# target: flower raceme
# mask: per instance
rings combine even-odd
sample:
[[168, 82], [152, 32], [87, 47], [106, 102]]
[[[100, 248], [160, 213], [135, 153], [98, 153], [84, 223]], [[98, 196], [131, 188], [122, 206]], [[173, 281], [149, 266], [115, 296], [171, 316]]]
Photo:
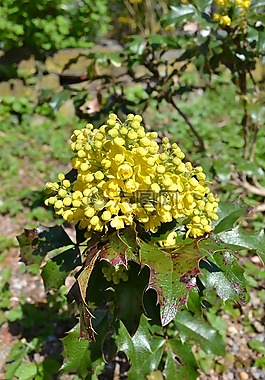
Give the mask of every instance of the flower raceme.
[[58, 176], [58, 183], [46, 182], [46, 190], [51, 196], [45, 201], [46, 205], [52, 205], [56, 213], [61, 216], [67, 221], [76, 224], [82, 229], [86, 229], [85, 236], [90, 239], [94, 231], [106, 233], [110, 228], [118, 230], [136, 222], [141, 224], [145, 230], [155, 234], [161, 224], [175, 220], [185, 228], [187, 236], [198, 237], [210, 232], [212, 221], [217, 219], [218, 200], [210, 191], [202, 167], [193, 167], [190, 162], [182, 162], [185, 156], [177, 144], [170, 144], [167, 138], [162, 139], [162, 144], [157, 144], [157, 132], [146, 132], [141, 124], [142, 116], [129, 114], [123, 124], [118, 118], [116, 114], [111, 113], [106, 123], [98, 128], [94, 128], [92, 124], [87, 124], [85, 128], [73, 131], [71, 147], [76, 156], [72, 160], [72, 166], [77, 172], [76, 180], [72, 183], [61, 172]]

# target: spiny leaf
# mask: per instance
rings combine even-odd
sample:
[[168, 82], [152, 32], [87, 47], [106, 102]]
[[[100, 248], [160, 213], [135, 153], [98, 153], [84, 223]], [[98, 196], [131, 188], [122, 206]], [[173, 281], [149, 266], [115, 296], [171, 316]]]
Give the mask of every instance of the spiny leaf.
[[216, 252], [214, 256], [209, 258], [208, 257], [208, 261], [201, 261], [201, 265], [202, 275], [200, 278], [206, 289], [204, 293], [206, 297], [209, 290], [214, 290], [219, 296], [223, 301], [230, 299], [240, 302], [242, 304], [246, 304], [246, 294], [247, 296], [246, 288], [247, 282], [244, 276], [244, 272], [242, 268], [238, 265], [237, 261], [230, 252], [226, 251], [221, 252]]
[[74, 244], [65, 231], [62, 227], [58, 226], [51, 227], [47, 227], [40, 225], [39, 227], [31, 230], [27, 230], [25, 229], [23, 233], [17, 237], [21, 250], [20, 256], [22, 261], [26, 263], [26, 265], [37, 264], [41, 264], [48, 252], [51, 252], [57, 249]]
[[238, 250], [245, 249], [256, 250], [261, 257], [264, 263], [265, 261], [265, 240], [264, 229], [258, 232], [254, 231], [250, 232], [244, 230], [239, 226], [238, 226], [226, 232], [225, 232], [220, 235], [221, 240], [227, 244], [230, 248]]
[[67, 277], [73, 269], [74, 270], [77, 266], [81, 265], [80, 253], [78, 247], [72, 247], [54, 257], [47, 261], [46, 265], [42, 269], [41, 275], [44, 282], [45, 290], [48, 291], [52, 289], [56, 291], [64, 284]]
[[126, 282], [122, 281], [117, 285], [114, 286], [116, 299], [117, 318], [121, 320], [125, 325], [130, 334], [134, 334], [138, 326], [141, 314], [144, 312], [143, 303], [143, 295], [148, 284], [149, 272], [147, 267], [144, 267], [140, 272], [140, 266], [130, 261], [130, 270], [126, 273], [128, 273], [128, 279]]
[[199, 273], [198, 262], [204, 256], [197, 247], [196, 242], [190, 245], [185, 245], [171, 254], [141, 241], [140, 244], [140, 250], [141, 264], [147, 265], [150, 269], [150, 273], [149, 288], [153, 289], [157, 292], [158, 300], [160, 307], [161, 321], [163, 326], [173, 320], [180, 306], [186, 304], [189, 292], [196, 284], [196, 277]]
[[133, 260], [138, 262], [139, 261], [138, 257], [138, 253], [139, 249], [138, 244], [136, 240], [136, 233], [134, 229], [129, 227], [120, 232], [117, 231], [111, 234], [108, 241], [102, 248], [100, 254], [100, 258], [105, 260], [109, 262], [112, 266], [120, 265], [124, 265], [127, 269], [128, 260]]
[[131, 362], [131, 366], [128, 375], [128, 380], [146, 380], [146, 376], [151, 372], [157, 369], [161, 359], [163, 351], [163, 346], [165, 342], [165, 339], [161, 337], [152, 337], [151, 332], [150, 334], [148, 319], [143, 315], [142, 315], [139, 326], [134, 336], [131, 338], [125, 326], [120, 322], [118, 333], [116, 340], [118, 346], [118, 350], [125, 352]]
[[191, 341], [200, 345], [201, 348], [207, 353], [213, 353], [217, 355], [223, 355], [225, 351], [225, 344], [220, 334], [215, 330], [211, 326], [207, 321], [201, 317], [197, 315], [192, 315], [187, 311], [182, 311], [177, 314], [175, 321], [178, 328], [179, 335], [182, 342]]
[[80, 326], [77, 324], [71, 332], [64, 338], [62, 340], [64, 346], [64, 350], [62, 354], [64, 357], [64, 363], [62, 367], [62, 370], [67, 373], [75, 373], [81, 377], [81, 378], [85, 378], [89, 372], [91, 367], [91, 354], [89, 348], [89, 342], [84, 339], [79, 339], [79, 332]]
[[122, 241], [124, 243], [127, 245], [126, 253], [126, 257], [127, 261], [134, 260], [132, 261], [139, 262], [139, 245], [137, 239], [137, 234], [135, 228], [137, 227], [134, 225], [129, 227], [128, 227], [119, 231], [118, 232], [119, 237]]
[[236, 222], [239, 218], [247, 213], [248, 209], [247, 207], [241, 207], [243, 206], [237, 203], [232, 204], [224, 202], [221, 202], [218, 207], [218, 214], [219, 218], [215, 226], [214, 231], [215, 235], [233, 228]]
[[193, 354], [192, 349], [193, 345], [188, 343], [183, 343], [178, 339], [174, 338], [168, 340], [168, 344], [166, 352], [166, 356], [165, 367], [163, 372], [166, 379], [185, 380], [196, 380], [198, 377], [198, 366]]
[[84, 268], [77, 278], [77, 282], [79, 287], [79, 292], [77, 291], [76, 295], [77, 301], [79, 305], [80, 311], [80, 337], [85, 338], [90, 341], [91, 340], [95, 340], [94, 335], [95, 332], [92, 326], [91, 320], [94, 316], [90, 313], [88, 305], [86, 301], [86, 294], [88, 283], [96, 262], [99, 256], [99, 251], [96, 245], [90, 249], [90, 250], [85, 263]]

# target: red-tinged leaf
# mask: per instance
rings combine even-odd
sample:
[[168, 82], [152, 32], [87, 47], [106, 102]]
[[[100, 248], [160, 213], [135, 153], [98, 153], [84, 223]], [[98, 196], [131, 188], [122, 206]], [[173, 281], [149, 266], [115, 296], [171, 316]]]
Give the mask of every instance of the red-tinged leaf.
[[196, 242], [191, 245], [185, 245], [173, 253], [166, 252], [156, 247], [150, 245], [141, 241], [140, 244], [140, 250], [141, 264], [146, 265], [150, 268], [150, 272], [149, 287], [156, 291], [160, 308], [161, 321], [163, 326], [173, 320], [179, 308], [187, 302], [189, 291], [196, 286], [196, 277], [200, 272], [198, 264], [203, 255], [199, 250]]
[[109, 262], [110, 264], [114, 266], [119, 265], [124, 265], [127, 269], [126, 249], [127, 251], [128, 247], [120, 238], [118, 234], [118, 232], [114, 232], [111, 236], [110, 234], [109, 240], [102, 248], [100, 254], [100, 258], [105, 260]]
[[137, 239], [137, 234], [135, 229], [135, 225], [128, 227], [119, 231], [119, 236], [123, 243], [127, 245], [126, 254], [126, 260], [129, 261], [131, 260], [136, 262], [139, 263], [139, 245]]
[[23, 233], [17, 237], [21, 250], [20, 256], [22, 261], [26, 263], [26, 265], [37, 264], [41, 264], [47, 254], [48, 253], [60, 248], [67, 246], [74, 245], [74, 244], [65, 231], [62, 227], [58, 226], [50, 227], [46, 227], [41, 225], [35, 229], [29, 230], [25, 229]]
[[132, 228], [128, 227], [119, 232], [117, 231], [110, 235], [108, 241], [102, 248], [100, 254], [100, 258], [105, 260], [109, 262], [112, 266], [120, 265], [124, 265], [127, 269], [128, 265], [128, 260], [133, 260], [139, 262], [138, 252], [139, 248], [136, 238], [136, 231]]
[[86, 295], [88, 283], [95, 264], [99, 256], [99, 251], [96, 245], [90, 249], [90, 250], [85, 263], [84, 268], [80, 274], [77, 279], [78, 289], [75, 288], [76, 293], [75, 296], [77, 302], [78, 302], [80, 310], [80, 337], [86, 339], [90, 341], [95, 340], [94, 335], [95, 332], [92, 326], [92, 321], [93, 316], [89, 310], [89, 307], [86, 301]]

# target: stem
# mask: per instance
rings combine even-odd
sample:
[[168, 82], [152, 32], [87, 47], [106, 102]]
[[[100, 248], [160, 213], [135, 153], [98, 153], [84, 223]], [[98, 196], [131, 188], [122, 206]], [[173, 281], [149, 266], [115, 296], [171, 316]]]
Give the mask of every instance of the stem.
[[192, 124], [189, 120], [187, 116], [177, 105], [171, 96], [170, 96], [168, 100], [169, 102], [177, 111], [188, 125], [189, 126], [191, 131], [198, 141], [200, 148], [201, 151], [204, 152], [206, 151], [206, 147], [202, 138], [198, 133]]
[[144, 28], [140, 22], [139, 23], [138, 18], [134, 9], [128, 0], [124, 0], [124, 3], [125, 5], [132, 17], [136, 22], [137, 26], [142, 34], [146, 33], [145, 32]]

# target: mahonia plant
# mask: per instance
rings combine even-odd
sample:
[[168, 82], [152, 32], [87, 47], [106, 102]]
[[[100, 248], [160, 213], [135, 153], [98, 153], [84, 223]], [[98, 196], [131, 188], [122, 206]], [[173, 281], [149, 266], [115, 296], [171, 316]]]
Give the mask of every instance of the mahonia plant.
[[[65, 361], [62, 368], [66, 372], [76, 372], [80, 378], [86, 378], [88, 373], [99, 374], [104, 370], [106, 351], [123, 351], [130, 361], [129, 380], [144, 380], [155, 369], [160, 368], [167, 379], [187, 377], [196, 380], [198, 373], [190, 342], [200, 344], [208, 351], [220, 356], [225, 352], [222, 338], [202, 316], [206, 297], [214, 292], [224, 301], [230, 299], [244, 304], [246, 300], [246, 280], [232, 251], [249, 248], [260, 250], [264, 245], [264, 235], [247, 235], [234, 224], [247, 210], [241, 206], [223, 204], [211, 192], [202, 167], [194, 167], [176, 143], [171, 144], [167, 138], [160, 139], [157, 133], [146, 131], [140, 115], [128, 114], [124, 123], [112, 112], [105, 123], [97, 128], [90, 124], [79, 130], [75, 130], [71, 138], [71, 148], [74, 153], [71, 170], [68, 174], [59, 173], [57, 182], [47, 182], [45, 188], [49, 195], [45, 202], [67, 223], [75, 226], [76, 240], [70, 238], [63, 227], [39, 227], [32, 230], [27, 230], [18, 237], [22, 260], [28, 264], [40, 264], [45, 290], [57, 291], [64, 285], [68, 276], [74, 276], [74, 284], [69, 292], [69, 299], [74, 299], [79, 308], [79, 322], [70, 334], [63, 339]], [[165, 327], [174, 321], [173, 334]], [[175, 360], [176, 356], [181, 358], [181, 365]]]
[[[95, 231], [105, 233], [111, 228], [118, 230], [137, 222], [143, 226], [144, 230], [153, 233], [157, 232], [161, 224], [176, 221], [186, 230], [186, 236], [198, 237], [210, 232], [212, 220], [217, 220], [218, 198], [215, 198], [207, 185], [206, 177], [201, 166], [194, 168], [190, 162], [182, 162], [185, 156], [177, 144], [170, 144], [168, 138], [163, 138], [161, 147], [156, 140], [159, 135], [155, 132], [146, 132], [141, 124], [142, 116], [129, 114], [123, 124], [116, 115], [112, 113], [105, 124], [97, 129], [91, 124], [80, 130], [75, 130], [71, 138], [72, 142], [71, 147], [76, 156], [72, 159], [72, 167], [77, 170], [77, 177], [75, 182], [71, 184], [61, 172], [58, 176], [59, 183], [46, 183], [46, 191], [53, 193], [46, 201], [46, 205], [53, 205], [57, 215], [61, 215], [66, 221], [78, 224], [80, 228], [86, 229], [85, 237], [90, 238]], [[171, 234], [166, 244], [174, 242]]]

